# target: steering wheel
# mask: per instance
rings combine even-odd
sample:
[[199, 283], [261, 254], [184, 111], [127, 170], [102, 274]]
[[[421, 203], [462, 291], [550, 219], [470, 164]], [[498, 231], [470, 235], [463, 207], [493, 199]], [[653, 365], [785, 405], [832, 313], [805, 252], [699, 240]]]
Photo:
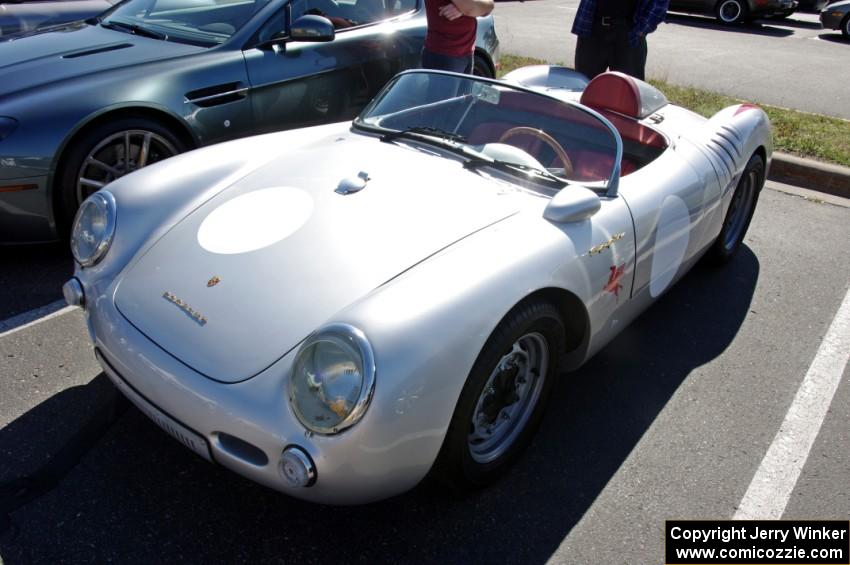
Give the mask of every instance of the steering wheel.
[[502, 134], [498, 141], [500, 143], [504, 143], [513, 137], [520, 135], [529, 135], [543, 142], [551, 148], [563, 165], [565, 178], [573, 175], [573, 165], [568, 155], [562, 146], [553, 137], [541, 130], [525, 126], [519, 126], [510, 129]]

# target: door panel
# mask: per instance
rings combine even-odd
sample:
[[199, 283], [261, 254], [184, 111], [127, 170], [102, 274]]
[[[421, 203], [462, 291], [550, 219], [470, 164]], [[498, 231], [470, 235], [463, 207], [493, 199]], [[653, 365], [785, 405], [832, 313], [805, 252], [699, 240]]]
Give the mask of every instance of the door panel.
[[424, 17], [416, 15], [364, 26], [338, 30], [334, 40], [326, 43], [293, 42], [274, 50], [251, 49], [244, 52], [251, 84], [251, 95], [256, 132], [274, 131], [325, 122], [341, 121], [352, 118], [362, 109], [389, 79], [400, 71], [417, 65], [425, 34]]
[[[706, 166], [706, 161], [695, 148], [686, 146], [668, 150], [651, 165], [627, 176], [621, 181], [620, 194], [626, 201], [634, 218], [637, 242], [637, 262], [634, 287], [635, 302], [642, 308], [666, 291], [691, 265], [710, 241], [711, 223], [716, 221], [716, 212], [719, 199], [719, 184], [713, 170]], [[659, 171], [666, 173], [659, 177]]]
[[[573, 281], [572, 288], [583, 289], [582, 295], [586, 296], [590, 326], [594, 331], [590, 338], [588, 357], [609, 341], [639, 313], [632, 305], [631, 298], [635, 267], [635, 232], [629, 208], [621, 197], [611, 199], [603, 198], [600, 210], [587, 221], [566, 223], [559, 226], [573, 244], [577, 257], [576, 261], [570, 261], [562, 268], [570, 270], [570, 275], [564, 274], [565, 278], [573, 278], [580, 274], [581, 281]], [[584, 359], [568, 359], [569, 363], [579, 362]]]

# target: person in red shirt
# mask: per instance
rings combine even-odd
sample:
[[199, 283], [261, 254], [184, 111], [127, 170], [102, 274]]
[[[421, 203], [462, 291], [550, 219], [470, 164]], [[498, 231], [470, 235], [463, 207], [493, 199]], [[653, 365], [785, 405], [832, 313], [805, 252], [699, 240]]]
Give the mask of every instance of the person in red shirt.
[[473, 57], [477, 26], [476, 17], [490, 14], [494, 6], [493, 0], [425, 0], [427, 23], [427, 32], [421, 60], [421, 68], [443, 70], [464, 73], [471, 73], [473, 68]]

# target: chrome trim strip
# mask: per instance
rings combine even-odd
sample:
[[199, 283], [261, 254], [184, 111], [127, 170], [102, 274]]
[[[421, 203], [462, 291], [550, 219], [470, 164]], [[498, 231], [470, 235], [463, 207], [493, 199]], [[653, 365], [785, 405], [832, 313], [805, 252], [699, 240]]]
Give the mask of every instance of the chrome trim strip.
[[243, 87], [243, 88], [202, 97], [190, 99], [184, 96], [184, 103], [191, 103], [195, 104], [208, 101], [213, 100], [224, 97], [242, 94], [249, 91], [251, 87]]

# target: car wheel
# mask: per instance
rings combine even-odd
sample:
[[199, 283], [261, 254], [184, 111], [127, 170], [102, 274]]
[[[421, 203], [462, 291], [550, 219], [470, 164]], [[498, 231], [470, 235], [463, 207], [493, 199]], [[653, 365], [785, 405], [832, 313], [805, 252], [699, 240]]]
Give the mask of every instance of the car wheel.
[[494, 76], [490, 66], [485, 58], [482, 55], [476, 54], [474, 56], [473, 71], [473, 75], [482, 77], [487, 78], [494, 78]]
[[549, 303], [540, 301], [518, 306], [507, 315], [490, 337], [476, 360], [458, 401], [442, 448], [434, 467], [434, 476], [454, 489], [465, 490], [483, 486], [495, 480], [528, 445], [540, 422], [546, 402], [557, 374], [557, 368], [565, 340], [564, 324], [557, 309]]
[[57, 220], [61, 235], [67, 234], [77, 208], [88, 196], [121, 176], [185, 151], [187, 147], [173, 132], [158, 122], [142, 117], [125, 117], [113, 121], [105, 122], [87, 131], [81, 136], [73, 140], [62, 161], [58, 176], [58, 209]]
[[742, 0], [720, 0], [717, 5], [716, 10], [717, 19], [723, 24], [728, 25], [738, 24], [747, 21], [749, 17], [747, 4]]
[[844, 19], [841, 26], [841, 30], [843, 35], [845, 39], [850, 39], [850, 13]]
[[750, 159], [735, 189], [720, 233], [711, 250], [710, 254], [715, 264], [723, 264], [729, 261], [739, 249], [751, 221], [760, 191], [764, 183], [765, 173], [765, 164], [760, 155], [755, 154]]

